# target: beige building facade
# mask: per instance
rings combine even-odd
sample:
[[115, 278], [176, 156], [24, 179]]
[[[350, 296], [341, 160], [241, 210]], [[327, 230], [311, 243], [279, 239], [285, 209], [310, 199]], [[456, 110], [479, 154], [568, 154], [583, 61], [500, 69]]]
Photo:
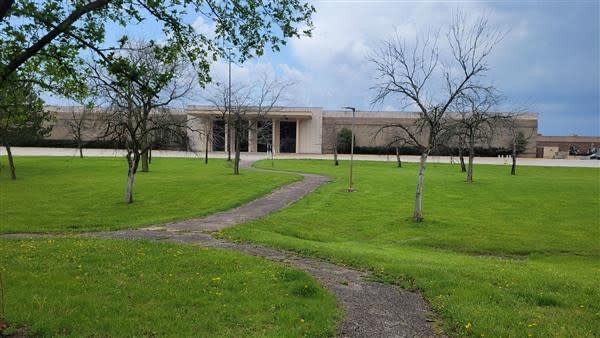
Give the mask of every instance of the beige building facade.
[[[354, 124], [356, 147], [387, 147], [394, 139], [394, 135], [398, 132], [397, 128], [381, 128], [387, 125], [410, 125], [418, 118], [418, 114], [406, 112], [357, 112], [353, 115], [351, 111], [333, 111], [315, 107], [283, 107], [272, 110], [265, 116], [248, 115], [249, 127], [241, 151], [257, 152], [271, 149], [276, 153], [309, 153], [317, 154], [333, 152], [337, 133], [344, 128], [351, 129]], [[205, 151], [208, 139], [208, 151], [224, 151], [226, 143], [230, 141], [230, 132], [223, 128], [223, 113], [211, 107], [189, 106], [185, 111], [191, 129], [188, 133], [191, 149], [195, 151]], [[535, 157], [536, 153], [535, 141], [538, 130], [538, 114], [531, 113], [519, 117], [518, 128], [528, 140], [527, 149], [522, 156]], [[481, 144], [482, 147], [508, 148], [511, 142], [510, 134], [499, 127], [485, 144]], [[208, 138], [200, 136], [192, 130], [200, 130], [203, 135], [213, 135]], [[258, 127], [259, 123], [252, 119], [260, 119], [266, 128]], [[261, 146], [261, 142], [269, 143], [269, 147]]]
[[[396, 124], [411, 125], [419, 114], [406, 112], [356, 112], [353, 119], [351, 111], [327, 110], [317, 107], [276, 107], [265, 115], [249, 113], [245, 116], [248, 124], [244, 131], [241, 147], [242, 152], [264, 152], [317, 154], [333, 152], [337, 133], [344, 128], [351, 129], [354, 123], [356, 147], [385, 147], [390, 144], [399, 129], [381, 127]], [[187, 125], [187, 146], [189, 150], [200, 152], [208, 151], [212, 152], [227, 151], [226, 143], [233, 141], [232, 134], [226, 127], [223, 113], [213, 107], [207, 106], [187, 106], [186, 108], [171, 111], [175, 118]], [[82, 107], [64, 106], [48, 106], [47, 109], [55, 114], [54, 128], [48, 140], [71, 140], [69, 122], [77, 118], [82, 111]], [[517, 128], [528, 138], [527, 149], [522, 156], [536, 157], [536, 141], [538, 137], [538, 115], [533, 113], [520, 116]], [[483, 147], [508, 148], [510, 144], [510, 134], [499, 128], [485, 144], [479, 144]], [[85, 138], [92, 139], [98, 136], [103, 130], [92, 113], [88, 125], [92, 127], [85, 132]]]

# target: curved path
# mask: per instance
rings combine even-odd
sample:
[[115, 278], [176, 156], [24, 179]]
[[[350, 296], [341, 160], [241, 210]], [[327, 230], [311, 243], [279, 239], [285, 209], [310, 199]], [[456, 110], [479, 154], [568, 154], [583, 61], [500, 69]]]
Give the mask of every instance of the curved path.
[[[256, 219], [283, 208], [296, 201], [323, 184], [329, 181], [328, 177], [309, 174], [301, 174], [304, 179], [279, 188], [265, 196], [233, 209], [197, 219], [134, 230], [88, 233], [84, 236], [119, 239], [139, 239], [185, 243], [234, 250], [286, 264], [304, 271], [312, 275], [325, 287], [334, 294], [339, 305], [344, 309], [345, 315], [338, 328], [338, 336], [345, 337], [427, 337], [439, 335], [432, 326], [433, 316], [420, 294], [403, 290], [395, 286], [369, 281], [370, 273], [351, 269], [320, 260], [297, 256], [292, 252], [248, 244], [233, 243], [212, 237], [209, 233]], [[27, 234], [2, 235], [2, 237], [23, 237]], [[252, 163], [243, 163], [247, 168]]]

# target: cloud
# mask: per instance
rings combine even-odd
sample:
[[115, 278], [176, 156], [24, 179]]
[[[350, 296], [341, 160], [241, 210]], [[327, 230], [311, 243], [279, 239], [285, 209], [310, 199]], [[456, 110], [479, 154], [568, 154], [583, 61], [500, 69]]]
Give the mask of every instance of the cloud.
[[[370, 99], [374, 94], [368, 89], [374, 83], [373, 70], [365, 58], [377, 42], [390, 37], [395, 31], [409, 42], [419, 32], [440, 29], [442, 33], [456, 11], [460, 10], [471, 20], [483, 15], [494, 25], [509, 32], [490, 58], [491, 69], [486, 79], [504, 93], [510, 105], [533, 101], [533, 108], [541, 113], [540, 130], [548, 134], [560, 134], [562, 130], [584, 134], [598, 134], [599, 118], [599, 40], [599, 4], [591, 2], [555, 3], [551, 4], [519, 3], [379, 2], [336, 2], [317, 2], [317, 12], [314, 19], [316, 27], [313, 38], [290, 41], [289, 61], [309, 84], [299, 96], [300, 101], [330, 108], [351, 104], [364, 109], [404, 109], [398, 102], [393, 100], [380, 106], [371, 106]], [[440, 46], [445, 42], [442, 34]]]
[[[279, 54], [268, 53], [260, 59], [232, 66], [233, 81], [249, 81], [257, 72], [266, 70], [297, 83], [289, 104], [300, 106], [320, 106], [330, 110], [349, 105], [358, 107], [362, 110], [391, 110], [408, 109], [395, 99], [376, 106], [371, 105], [374, 72], [366, 57], [378, 43], [396, 34], [410, 43], [418, 33], [440, 29], [440, 47], [444, 50], [446, 28], [456, 10], [461, 10], [469, 21], [484, 15], [491, 24], [509, 32], [490, 57], [491, 69], [486, 79], [502, 91], [507, 99], [504, 106], [513, 106], [523, 102], [532, 103], [531, 108], [541, 114], [540, 131], [546, 134], [576, 133], [583, 134], [598, 134], [600, 102], [598, 98], [599, 86], [599, 4], [590, 2], [540, 4], [536, 3], [452, 2], [320, 1], [315, 3], [317, 10], [314, 18], [315, 28], [312, 38], [293, 39]], [[227, 62], [219, 61], [213, 65], [212, 74], [215, 79], [227, 79]], [[214, 24], [199, 17], [193, 26], [202, 33], [214, 32]]]

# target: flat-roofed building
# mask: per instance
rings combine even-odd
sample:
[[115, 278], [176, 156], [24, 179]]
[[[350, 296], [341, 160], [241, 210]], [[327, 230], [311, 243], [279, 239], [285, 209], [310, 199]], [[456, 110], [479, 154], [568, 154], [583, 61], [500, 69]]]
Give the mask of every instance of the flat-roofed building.
[[[337, 133], [344, 128], [351, 129], [354, 121], [356, 147], [386, 147], [391, 143], [399, 129], [391, 128], [381, 128], [387, 125], [412, 124], [418, 117], [418, 113], [404, 112], [356, 112], [353, 119], [351, 111], [341, 111], [326, 110], [316, 107], [277, 107], [264, 116], [248, 113], [247, 119], [258, 119], [268, 127], [261, 126], [259, 122], [252, 121], [247, 135], [242, 142], [242, 151], [266, 151], [263, 142], [271, 143], [274, 153], [333, 153]], [[224, 126], [223, 113], [213, 107], [201, 106], [189, 106], [185, 111], [188, 116], [188, 120], [195, 130], [208, 131], [213, 137], [209, 140], [208, 151], [224, 151], [226, 142], [230, 140], [229, 133]], [[537, 113], [519, 115], [518, 128], [529, 141], [523, 156], [534, 157], [536, 153], [535, 137], [537, 133], [538, 122]], [[510, 148], [510, 134], [500, 128], [492, 134], [489, 140], [481, 144], [482, 147]], [[198, 151], [205, 150], [206, 140], [189, 131], [190, 144], [193, 150]]]
[[[418, 118], [418, 113], [402, 112], [356, 112], [353, 120], [351, 111], [335, 110], [324, 110], [319, 107], [274, 107], [267, 115], [260, 115], [249, 109], [245, 116], [247, 125], [240, 141], [241, 150], [245, 152], [265, 152], [271, 149], [276, 153], [305, 153], [310, 154], [333, 153], [337, 133], [344, 128], [351, 129], [354, 120], [356, 147], [385, 147], [389, 145], [398, 129], [381, 127], [388, 125], [397, 124], [410, 125]], [[188, 106], [183, 109], [172, 110], [175, 119], [187, 125], [187, 142], [173, 142], [169, 148], [184, 147], [194, 151], [207, 151], [215, 152], [227, 150], [226, 144], [232, 141], [231, 132], [227, 130], [223, 113], [212, 106]], [[47, 110], [53, 112], [56, 117], [55, 124], [49, 139], [55, 141], [72, 139], [69, 133], [68, 121], [73, 119], [82, 112], [82, 107], [46, 106]], [[535, 113], [520, 115], [517, 125], [519, 129], [528, 140], [526, 150], [521, 156], [535, 157], [537, 145], [538, 117]], [[480, 147], [510, 148], [510, 136], [505, 129], [497, 128], [490, 139], [479, 143]], [[101, 133], [102, 127], [96, 124], [93, 130], [86, 132], [88, 138], [92, 139]], [[99, 110], [88, 116], [91, 121], [103, 111]], [[209, 137], [205, 137], [208, 131]]]
[[564, 158], [567, 156], [577, 156], [588, 155], [597, 151], [600, 147], [600, 136], [580, 136], [576, 135], [564, 136], [551, 136], [537, 135], [536, 139], [537, 153], [537, 157], [552, 158]]

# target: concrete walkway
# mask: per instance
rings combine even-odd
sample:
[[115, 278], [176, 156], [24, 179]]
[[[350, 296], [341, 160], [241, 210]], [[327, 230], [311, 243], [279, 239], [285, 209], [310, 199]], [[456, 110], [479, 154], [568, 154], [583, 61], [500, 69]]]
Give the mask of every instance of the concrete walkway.
[[[207, 232], [216, 231], [239, 224], [245, 223], [265, 216], [275, 211], [285, 208], [290, 204], [300, 199], [305, 195], [329, 180], [329, 178], [324, 176], [308, 174], [302, 174], [303, 180], [298, 182], [292, 183], [278, 189], [263, 197], [250, 202], [234, 209], [213, 214], [201, 219], [195, 219], [179, 222], [167, 224], [159, 228], [169, 231], [192, 232]], [[155, 227], [150, 230], [158, 229]]]
[[[525, 166], [573, 167], [583, 167], [600, 168], [600, 160], [579, 159], [575, 160], [559, 159], [518, 158], [518, 166]], [[14, 156], [79, 156], [78, 150], [70, 148], [53, 148], [16, 147], [12, 148]], [[204, 152], [169, 151], [161, 150], [154, 150], [151, 156], [158, 157], [203, 158]], [[84, 156], [101, 157], [123, 157], [126, 153], [122, 150], [108, 149], [84, 149]], [[275, 154], [275, 159], [319, 159], [332, 160], [333, 154]], [[489, 164], [510, 166], [511, 162], [511, 158], [483, 157], [475, 157], [475, 164]], [[386, 161], [395, 162], [395, 155], [355, 155], [355, 160], [364, 161]], [[427, 159], [429, 163], [453, 163], [457, 164], [458, 157], [451, 158], [446, 156], [431, 156]], [[268, 158], [266, 153], [242, 153], [242, 160], [251, 161], [255, 161]], [[419, 156], [414, 156], [402, 155], [402, 161], [407, 162], [419, 162]], [[210, 158], [226, 158], [227, 154], [223, 152], [212, 152], [208, 154]], [[343, 160], [349, 159], [349, 155], [344, 154], [340, 154], [338, 159]], [[6, 155], [5, 150], [0, 147], [0, 155]]]

